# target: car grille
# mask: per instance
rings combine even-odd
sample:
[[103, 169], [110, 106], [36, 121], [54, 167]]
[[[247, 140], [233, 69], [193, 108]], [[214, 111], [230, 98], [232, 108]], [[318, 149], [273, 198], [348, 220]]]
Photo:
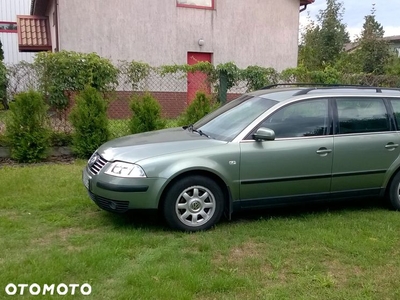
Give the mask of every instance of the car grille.
[[90, 172], [96, 175], [100, 172], [107, 162], [107, 160], [106, 160], [99, 155], [95, 154], [97, 155], [97, 158], [94, 164], [90, 166], [89, 164], [89, 168]]
[[92, 194], [94, 193], [88, 192], [91, 199], [101, 208], [105, 210], [110, 212], [121, 213], [128, 211], [129, 203], [128, 201], [124, 201], [112, 200], [102, 197]]

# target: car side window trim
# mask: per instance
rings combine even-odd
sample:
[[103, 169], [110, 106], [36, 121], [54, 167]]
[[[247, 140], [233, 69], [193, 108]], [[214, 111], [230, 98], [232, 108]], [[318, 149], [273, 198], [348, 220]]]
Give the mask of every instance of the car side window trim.
[[321, 98], [306, 99], [294, 102], [289, 103], [281, 107], [265, 118], [251, 130], [249, 134], [242, 141], [249, 141], [253, 140], [252, 135], [261, 127], [265, 127], [270, 128], [262, 125], [270, 118], [286, 109], [291, 106], [294, 105], [306, 102], [319, 101], [323, 100], [327, 101], [327, 105], [326, 126], [323, 130], [324, 130], [323, 134], [307, 135], [301, 136], [297, 136], [279, 137], [279, 134], [276, 138], [276, 140], [299, 139], [319, 138], [329, 136], [333, 134], [333, 111], [331, 102], [333, 102], [328, 98], [325, 97]]
[[[393, 115], [389, 104], [386, 99], [378, 97], [356, 97], [336, 97], [333, 102], [334, 114], [334, 135], [348, 135], [369, 134], [383, 132], [383, 133], [393, 131]], [[374, 102], [379, 105], [378, 99], [385, 109], [382, 111], [377, 111], [377, 113], [368, 118], [368, 114], [363, 115], [368, 108], [368, 106], [363, 107], [363, 103], [368, 103], [369, 100], [372, 105]], [[378, 117], [383, 115], [387, 118]], [[340, 106], [337, 103], [342, 102]], [[385, 124], [382, 123], [386, 120]]]

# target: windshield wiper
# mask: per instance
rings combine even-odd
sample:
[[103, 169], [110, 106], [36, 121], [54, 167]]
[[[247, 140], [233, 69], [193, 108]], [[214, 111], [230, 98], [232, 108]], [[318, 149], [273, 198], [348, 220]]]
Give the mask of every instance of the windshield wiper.
[[202, 130], [194, 128], [192, 123], [189, 125], [188, 125], [181, 127], [185, 130], [187, 129], [192, 132], [196, 132], [197, 133], [201, 135], [199, 136], [204, 136], [208, 138], [212, 138], [211, 137], [202, 131]]
[[192, 128], [192, 132], [194, 132], [198, 133], [202, 136], [204, 136], [208, 138], [212, 138], [201, 130], [199, 129]]

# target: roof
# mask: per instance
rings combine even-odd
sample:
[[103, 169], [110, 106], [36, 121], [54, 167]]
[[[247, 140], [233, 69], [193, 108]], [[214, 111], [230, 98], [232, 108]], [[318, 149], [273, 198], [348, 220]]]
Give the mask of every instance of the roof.
[[400, 41], [400, 35], [397, 35], [393, 36], [389, 36], [382, 38], [385, 40], [391, 42], [395, 42]]
[[51, 51], [52, 49], [48, 17], [38, 16], [17, 16], [17, 21], [19, 52], [26, 52]]
[[[344, 49], [346, 52], [350, 52], [354, 50], [359, 47], [359, 42], [352, 42], [344, 45]], [[393, 36], [389, 36], [383, 37], [383, 40], [387, 41], [389, 43], [393, 43], [400, 42], [400, 35], [395, 35]]]
[[311, 4], [315, 2], [315, 0], [300, 0], [300, 5], [306, 5]]

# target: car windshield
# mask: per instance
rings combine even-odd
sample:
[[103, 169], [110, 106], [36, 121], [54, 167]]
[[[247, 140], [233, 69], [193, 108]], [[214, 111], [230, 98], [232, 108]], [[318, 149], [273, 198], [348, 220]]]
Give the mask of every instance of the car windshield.
[[252, 122], [264, 112], [279, 102], [277, 101], [248, 95], [244, 95], [230, 102], [196, 122], [193, 126], [196, 130], [199, 130], [208, 136], [215, 139], [226, 141], [231, 141]]

